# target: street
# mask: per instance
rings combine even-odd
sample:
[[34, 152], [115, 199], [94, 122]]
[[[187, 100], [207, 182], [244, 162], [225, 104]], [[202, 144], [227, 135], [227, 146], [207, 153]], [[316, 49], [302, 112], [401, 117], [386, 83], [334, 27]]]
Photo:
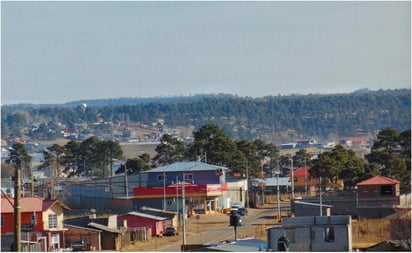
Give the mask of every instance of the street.
[[[229, 215], [221, 214], [215, 215], [200, 215], [200, 221], [189, 217], [187, 224], [188, 230], [189, 232], [186, 239], [186, 244], [201, 244], [235, 239], [234, 227], [229, 226]], [[274, 215], [277, 213], [276, 204], [272, 204], [256, 209], [249, 208], [249, 215], [242, 217], [243, 221], [243, 225], [237, 228], [237, 239], [254, 237], [259, 239], [266, 240], [266, 228], [277, 224], [277, 220], [274, 219]], [[182, 235], [179, 235], [179, 237], [172, 241], [168, 240], [165, 244], [160, 241], [166, 239], [164, 238], [153, 239], [158, 241], [154, 248], [149, 248], [143, 250], [148, 251], [181, 251], [181, 246], [183, 242]]]

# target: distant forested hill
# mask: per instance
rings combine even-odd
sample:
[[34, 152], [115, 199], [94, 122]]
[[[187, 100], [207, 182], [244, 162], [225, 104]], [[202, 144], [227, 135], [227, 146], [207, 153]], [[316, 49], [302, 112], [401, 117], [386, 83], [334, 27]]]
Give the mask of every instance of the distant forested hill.
[[[266, 141], [284, 140], [288, 138], [319, 138], [326, 139], [330, 135], [344, 137], [362, 135], [369, 135], [385, 127], [390, 126], [402, 131], [411, 127], [411, 89], [392, 90], [364, 91], [344, 94], [271, 96], [259, 98], [240, 97], [220, 94], [178, 98], [162, 98], [139, 100], [128, 99], [122, 103], [122, 99], [108, 100], [106, 104], [101, 99], [95, 106], [89, 101], [77, 101], [78, 104], [71, 103], [57, 106], [32, 106], [28, 105], [12, 106], [2, 106], [2, 136], [12, 135], [12, 128], [40, 122], [60, 122], [68, 126], [72, 126], [76, 123], [86, 122], [90, 123], [95, 122], [97, 118], [101, 118], [105, 121], [120, 122], [138, 122], [144, 124], [151, 124], [161, 117], [167, 127], [188, 126], [193, 126], [197, 128], [208, 123], [217, 123], [231, 138], [248, 139], [260, 138]], [[85, 103], [87, 108], [80, 104]]]

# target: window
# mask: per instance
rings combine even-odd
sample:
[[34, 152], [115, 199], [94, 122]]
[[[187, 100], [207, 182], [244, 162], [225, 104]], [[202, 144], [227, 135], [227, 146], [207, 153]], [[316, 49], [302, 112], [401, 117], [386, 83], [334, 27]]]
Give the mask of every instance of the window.
[[325, 243], [326, 242], [333, 242], [335, 241], [335, 237], [334, 228], [332, 227], [325, 227], [324, 234]]
[[56, 228], [57, 228], [57, 214], [49, 214], [48, 217], [49, 229]]
[[157, 174], [157, 180], [160, 181], [165, 181], [167, 177], [163, 174], [159, 174], [158, 176]]
[[390, 185], [382, 185], [381, 188], [381, 195], [393, 195], [392, 190], [392, 186]]
[[193, 174], [184, 174], [184, 180], [193, 180]]
[[59, 249], [60, 247], [60, 235], [58, 234], [52, 234], [51, 237], [51, 244], [53, 249]]
[[37, 223], [37, 218], [35, 212], [33, 212], [33, 214], [31, 216], [31, 224], [36, 225]]
[[4, 226], [4, 217], [5, 216], [1, 215], [1, 224], [0, 225], [3, 226]]

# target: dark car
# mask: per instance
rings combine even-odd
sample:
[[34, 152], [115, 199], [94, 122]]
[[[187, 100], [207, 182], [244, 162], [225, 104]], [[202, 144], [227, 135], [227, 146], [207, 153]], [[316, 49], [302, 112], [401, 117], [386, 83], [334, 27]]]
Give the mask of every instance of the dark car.
[[74, 251], [85, 251], [86, 249], [86, 245], [84, 240], [76, 240], [71, 243], [71, 247], [73, 250]]
[[178, 235], [178, 233], [175, 227], [167, 227], [165, 232], [162, 234], [165, 236], [174, 236]]
[[239, 208], [237, 212], [242, 216], [244, 216], [248, 215], [248, 211], [247, 208]]

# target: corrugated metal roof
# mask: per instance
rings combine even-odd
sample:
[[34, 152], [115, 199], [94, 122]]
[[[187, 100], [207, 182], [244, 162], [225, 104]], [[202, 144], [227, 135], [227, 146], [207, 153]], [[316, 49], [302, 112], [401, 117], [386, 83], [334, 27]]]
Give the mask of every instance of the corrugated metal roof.
[[168, 172], [180, 172], [201, 171], [214, 171], [218, 169], [228, 170], [227, 169], [227, 168], [222, 166], [218, 166], [210, 164], [199, 162], [179, 162], [168, 165], [167, 165], [146, 171], [149, 173]]
[[78, 226], [64, 223], [65, 228], [66, 227], [70, 227], [82, 229], [96, 232], [101, 232], [103, 231], [98, 229], [81, 226]]
[[175, 212], [164, 210], [153, 208], [144, 206], [140, 208], [141, 210], [146, 211], [151, 211], [155, 213], [166, 214], [170, 215], [170, 214], [174, 215], [177, 213]]
[[111, 228], [108, 227], [97, 223], [92, 222], [87, 225], [101, 230], [102, 230], [114, 233], [118, 233], [119, 234], [123, 232], [117, 229]]
[[[200, 248], [201, 251], [216, 251], [237, 252], [252, 252], [265, 251], [266, 246], [266, 242], [265, 241], [252, 238], [253, 239], [239, 239], [235, 241], [228, 241], [225, 243], [211, 243], [207, 244]], [[196, 251], [198, 250], [193, 250]]]
[[166, 220], [167, 218], [159, 216], [147, 214], [148, 213], [143, 213], [132, 211], [134, 212], [129, 212], [126, 214], [131, 215], [138, 216], [140, 217], [152, 219], [160, 221]]
[[[253, 184], [253, 186], [259, 186], [257, 185], [263, 181], [266, 185], [267, 186], [277, 186], [277, 177], [273, 177], [271, 178], [267, 178], [263, 179], [257, 178], [252, 180]], [[290, 186], [291, 184], [290, 180], [289, 182], [289, 177], [279, 177], [279, 186]]]
[[376, 176], [358, 183], [357, 186], [368, 185], [390, 185], [399, 184], [400, 182], [400, 181], [386, 177], [382, 176]]
[[[308, 205], [313, 206], [320, 206], [320, 203], [313, 203], [304, 201], [300, 201], [298, 200], [293, 202], [296, 204]], [[333, 207], [332, 205], [322, 204], [323, 207]]]

